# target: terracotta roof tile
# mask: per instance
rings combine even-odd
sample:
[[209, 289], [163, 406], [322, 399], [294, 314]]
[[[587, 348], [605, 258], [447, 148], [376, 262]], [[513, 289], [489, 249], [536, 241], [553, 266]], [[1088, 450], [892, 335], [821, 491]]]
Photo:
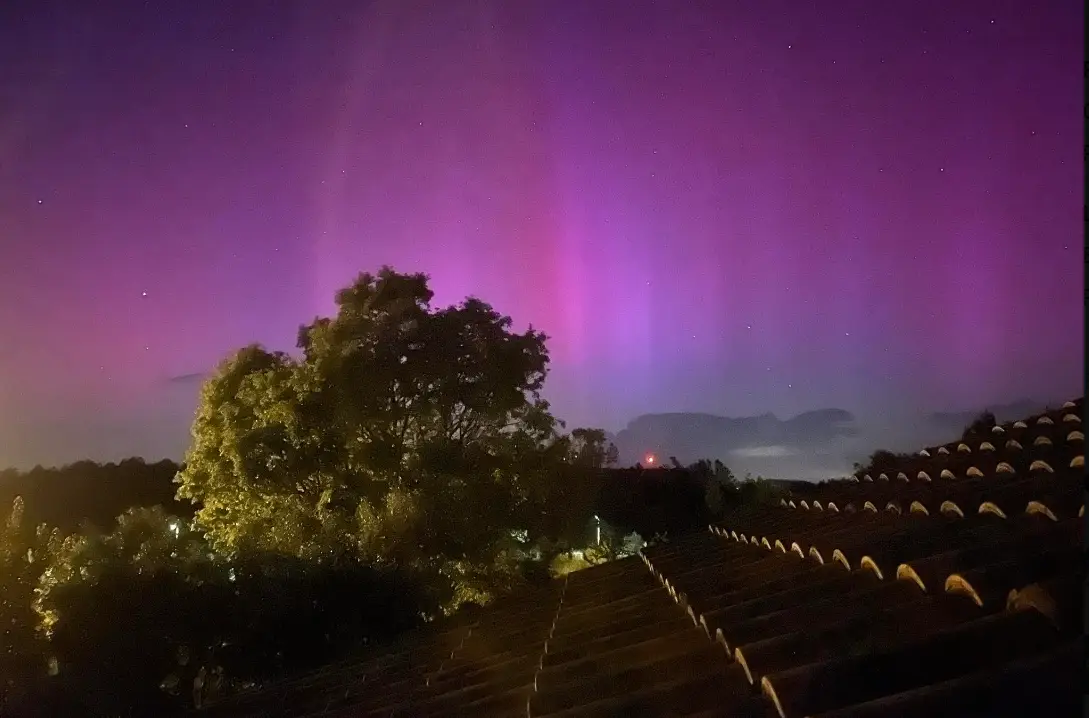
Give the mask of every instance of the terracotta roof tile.
[[1079, 399], [1070, 406], [1003, 426], [1001, 431], [933, 447], [881, 472], [892, 478], [830, 485], [800, 499], [736, 510], [708, 529], [647, 549], [640, 556], [573, 573], [544, 591], [504, 601], [466, 621], [409, 636], [382, 654], [348, 661], [247, 696], [239, 696], [205, 712], [210, 715], [367, 716], [760, 716], [843, 718], [986, 715], [1003, 716], [1072, 714], [1081, 702], [1084, 562], [1083, 539], [1083, 437], [1068, 438], [1084, 403]]

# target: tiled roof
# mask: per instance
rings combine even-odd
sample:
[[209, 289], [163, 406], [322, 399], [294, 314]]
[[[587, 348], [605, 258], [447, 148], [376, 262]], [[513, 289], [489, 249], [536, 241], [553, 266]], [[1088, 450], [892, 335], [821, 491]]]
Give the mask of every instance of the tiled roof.
[[490, 608], [469, 624], [411, 637], [390, 653], [333, 667], [224, 704], [207, 713], [234, 716], [793, 716], [851, 717], [1072, 715], [1081, 708], [1085, 682], [1082, 591], [1085, 580], [1082, 521], [1084, 467], [1080, 401], [966, 441], [930, 448], [870, 481], [827, 485], [802, 500], [740, 510], [708, 529], [644, 551], [643, 555], [571, 574], [548, 589]]

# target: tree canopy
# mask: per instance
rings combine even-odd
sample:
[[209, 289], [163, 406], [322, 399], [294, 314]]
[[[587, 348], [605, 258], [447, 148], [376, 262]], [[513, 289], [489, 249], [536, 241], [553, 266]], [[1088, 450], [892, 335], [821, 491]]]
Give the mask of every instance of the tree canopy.
[[300, 358], [250, 345], [223, 363], [203, 388], [184, 469], [178, 474], [179, 496], [197, 504], [196, 523], [216, 550], [228, 556], [255, 550], [339, 565], [359, 561], [437, 572], [469, 595], [496, 579], [508, 578], [516, 552], [512, 536], [555, 539], [570, 522], [555, 515], [554, 495], [579, 480], [570, 467], [599, 467], [614, 457], [598, 430], [576, 430], [568, 438], [540, 395], [549, 360], [543, 334], [531, 328], [519, 334], [510, 320], [479, 299], [469, 298], [456, 305], [434, 309], [426, 275], [398, 273], [387, 267], [374, 275], [365, 273], [336, 295], [336, 316], [316, 319], [297, 333]]

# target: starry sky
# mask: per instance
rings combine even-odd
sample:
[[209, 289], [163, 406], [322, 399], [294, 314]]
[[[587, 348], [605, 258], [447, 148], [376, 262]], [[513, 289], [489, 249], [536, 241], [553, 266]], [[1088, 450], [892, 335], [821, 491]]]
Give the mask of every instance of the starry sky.
[[569, 424], [619, 430], [640, 413], [692, 410], [734, 416], [839, 407], [866, 418], [969, 408], [1024, 397], [1066, 398], [1083, 392], [1083, 4], [1077, 0], [744, 1], [727, 0], [398, 0], [298, 2], [70, 2], [10, 0], [0, 4], [0, 465], [54, 464], [82, 458], [182, 456], [201, 378], [225, 355], [250, 341], [291, 350], [299, 325], [333, 310], [332, 294], [361, 271], [387, 265], [431, 274], [440, 305], [474, 294], [549, 335], [553, 362], [546, 395]]

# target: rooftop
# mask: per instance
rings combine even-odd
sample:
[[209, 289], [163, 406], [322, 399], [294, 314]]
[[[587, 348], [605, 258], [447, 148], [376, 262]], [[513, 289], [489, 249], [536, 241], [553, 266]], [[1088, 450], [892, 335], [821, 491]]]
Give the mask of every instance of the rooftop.
[[988, 435], [928, 448], [879, 475], [820, 487], [803, 498], [739, 510], [715, 526], [645, 550], [642, 555], [579, 571], [535, 593], [502, 601], [473, 617], [411, 635], [385, 652], [327, 667], [259, 692], [236, 696], [203, 713], [218, 716], [687, 716], [871, 717], [1073, 715], [1083, 704], [1084, 464], [1080, 399], [1053, 411], [993, 428]]

